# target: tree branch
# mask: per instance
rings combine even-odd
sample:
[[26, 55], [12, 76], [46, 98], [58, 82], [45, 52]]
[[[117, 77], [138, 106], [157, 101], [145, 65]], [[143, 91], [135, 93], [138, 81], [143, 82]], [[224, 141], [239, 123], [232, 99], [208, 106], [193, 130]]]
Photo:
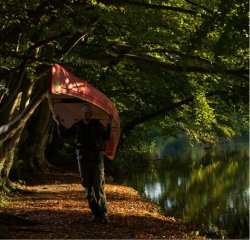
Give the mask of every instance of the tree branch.
[[193, 55], [188, 55], [190, 54], [180, 52], [175, 50], [167, 50], [164, 49], [160, 50], [151, 50], [146, 52], [155, 53], [153, 52], [162, 53], [166, 53], [180, 56], [184, 57], [188, 59], [199, 60], [197, 61], [203, 62], [207, 64], [210, 64], [211, 62], [211, 60], [207, 59], [197, 56]]
[[[125, 136], [128, 136], [133, 129], [140, 124], [163, 116], [167, 114], [171, 111], [183, 105], [185, 105], [191, 103], [194, 99], [193, 95], [189, 97], [176, 103], [173, 103], [172, 105], [164, 107], [160, 109], [158, 108], [151, 112], [147, 112], [147, 114], [145, 115], [140, 116], [136, 118], [123, 127], [122, 133], [123, 132]], [[213, 92], [207, 93], [206, 96], [207, 97], [215, 96], [226, 92], [222, 91], [215, 91]]]
[[202, 9], [211, 14], [214, 14], [212, 13], [214, 12], [209, 9], [197, 3], [193, 2], [189, 0], [183, 0], [186, 1], [188, 3], [198, 7]]
[[153, 4], [149, 4], [149, 3], [133, 1], [126, 0], [121, 1], [113, 0], [97, 0], [97, 2], [100, 2], [106, 5], [117, 5], [115, 6], [130, 5], [137, 6], [150, 9], [167, 10], [179, 12], [195, 15], [199, 13], [192, 10], [184, 9], [184, 8], [168, 6]]
[[186, 72], [210, 73], [214, 73], [215, 74], [219, 73], [233, 75], [243, 78], [248, 81], [248, 76], [244, 76], [249, 74], [249, 69], [217, 69], [213, 66], [204, 67], [200, 66], [180, 66], [172, 64], [170, 64], [154, 59], [155, 58], [144, 57], [136, 55], [128, 54], [126, 54], [122, 55], [126, 58], [142, 64], [149, 65], [153, 67], [162, 71]]
[[99, 54], [101, 55], [95, 55], [89, 56], [85, 59], [107, 62], [109, 62], [107, 64], [115, 65], [123, 59], [123, 58], [129, 60], [133, 61], [137, 63], [150, 66], [158, 70], [166, 72], [191, 72], [202, 73], [219, 74], [227, 74], [236, 76], [248, 81], [249, 80], [248, 76], [249, 72], [249, 69], [223, 69], [217, 68], [211, 65], [212, 66], [194, 66], [178, 65], [166, 63], [152, 57], [146, 56], [141, 56], [130, 54], [122, 54], [116, 57], [104, 54]]
[[64, 55], [66, 55], [78, 44], [80, 40], [84, 39], [86, 35], [93, 31], [98, 21], [97, 19], [96, 22], [95, 20], [84, 34], [79, 32], [75, 33], [71, 38], [71, 39], [63, 48], [61, 52], [62, 59]]
[[3, 113], [6, 108], [11, 102], [14, 98], [16, 98], [18, 92], [20, 88], [21, 84], [22, 83], [25, 72], [26, 71], [27, 59], [24, 59], [20, 66], [21, 67], [17, 67], [20, 69], [18, 74], [17, 79], [18, 83], [16, 87], [9, 98], [7, 100], [3, 106], [2, 106], [0, 110], [0, 114]]
[[46, 97], [47, 89], [44, 89], [44, 90], [36, 94], [34, 98], [33, 98], [25, 109], [12, 121], [8, 123], [1, 126], [0, 129], [0, 145], [4, 143], [3, 142], [12, 137], [21, 127], [25, 125], [26, 122], [43, 99]]
[[[37, 86], [35, 90], [35, 95], [28, 104], [17, 117], [10, 122], [0, 126], [0, 145], [6, 140], [10, 138], [22, 127], [23, 127], [29, 118], [40, 103], [46, 96], [47, 92], [49, 88], [50, 81], [46, 81], [45, 82], [43, 78], [41, 78], [39, 84], [37, 81]], [[36, 68], [37, 77], [41, 76], [45, 73], [51, 70], [51, 66], [49, 67], [46, 65], [43, 66], [41, 65]]]
[[160, 109], [155, 109], [155, 111], [149, 113], [143, 116], [138, 117], [133, 120], [123, 127], [123, 132], [126, 136], [130, 134], [130, 133], [134, 128], [140, 124], [145, 123], [143, 122], [149, 121], [158, 117], [162, 116], [171, 110], [175, 109], [185, 104], [187, 104], [193, 101], [194, 99], [194, 97], [190, 97], [186, 99], [167, 107]]

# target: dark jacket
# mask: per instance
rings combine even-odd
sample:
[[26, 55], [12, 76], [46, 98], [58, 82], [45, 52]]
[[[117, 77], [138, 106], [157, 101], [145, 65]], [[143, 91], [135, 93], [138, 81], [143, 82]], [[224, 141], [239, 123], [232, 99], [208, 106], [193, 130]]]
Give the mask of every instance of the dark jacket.
[[77, 122], [73, 124], [71, 128], [67, 129], [61, 125], [58, 126], [58, 131], [61, 138], [72, 136], [72, 135], [75, 136], [75, 145], [76, 149], [80, 149], [88, 151], [101, 151], [105, 150], [106, 141], [110, 139], [111, 131], [111, 127], [108, 123], [107, 128], [106, 128], [102, 125], [100, 121], [96, 119], [92, 119], [89, 124], [85, 124], [82, 120]]

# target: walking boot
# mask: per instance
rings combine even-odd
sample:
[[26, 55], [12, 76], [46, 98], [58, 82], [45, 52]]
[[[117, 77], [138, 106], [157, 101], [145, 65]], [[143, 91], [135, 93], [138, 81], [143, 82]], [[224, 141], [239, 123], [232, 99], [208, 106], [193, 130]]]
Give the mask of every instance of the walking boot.
[[90, 220], [91, 223], [97, 223], [101, 221], [101, 218], [98, 216], [92, 215], [91, 219]]

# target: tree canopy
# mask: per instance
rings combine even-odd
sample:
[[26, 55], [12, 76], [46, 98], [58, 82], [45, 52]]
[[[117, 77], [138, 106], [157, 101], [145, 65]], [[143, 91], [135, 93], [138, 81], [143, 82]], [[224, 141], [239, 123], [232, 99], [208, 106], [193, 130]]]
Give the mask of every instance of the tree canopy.
[[[167, 136], [182, 132], [197, 141], [214, 142], [221, 138], [234, 137], [248, 130], [248, 49], [248, 0], [227, 1], [185, 0], [178, 1], [126, 0], [122, 1], [106, 0], [54, 0], [50, 1], [40, 0], [2, 0], [1, 5], [0, 61], [1, 78], [0, 83], [0, 142], [6, 146], [13, 143], [13, 139], [23, 138], [24, 130], [28, 120], [46, 94], [49, 82], [49, 71], [52, 63], [58, 63], [80, 78], [84, 79], [102, 91], [113, 100], [119, 110], [122, 121], [122, 129], [123, 139], [136, 129], [144, 129], [154, 126], [160, 127]], [[9, 150], [3, 147], [4, 157]], [[0, 166], [6, 161], [0, 160]]]

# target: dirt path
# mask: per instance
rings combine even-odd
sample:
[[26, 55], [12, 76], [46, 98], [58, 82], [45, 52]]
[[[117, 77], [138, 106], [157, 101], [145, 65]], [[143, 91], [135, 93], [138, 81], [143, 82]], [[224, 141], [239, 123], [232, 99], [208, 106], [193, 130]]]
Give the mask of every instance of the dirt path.
[[158, 208], [153, 204], [139, 196], [137, 192], [129, 187], [117, 185], [108, 182], [105, 186], [108, 203], [108, 207], [111, 223], [107, 225], [99, 224], [93, 224], [89, 222], [91, 216], [85, 196], [77, 175], [72, 173], [61, 173], [59, 174], [49, 174], [40, 179], [35, 182], [29, 184], [27, 191], [17, 196], [9, 197], [10, 205], [0, 208], [0, 238], [31, 239], [50, 239], [54, 238], [61, 239], [69, 238], [74, 239], [103, 239], [107, 238], [120, 239], [142, 239], [155, 238], [159, 239], [170, 238], [192, 238], [202, 238], [195, 235], [197, 229], [193, 226], [188, 225], [174, 219], [165, 217], [159, 214]]

